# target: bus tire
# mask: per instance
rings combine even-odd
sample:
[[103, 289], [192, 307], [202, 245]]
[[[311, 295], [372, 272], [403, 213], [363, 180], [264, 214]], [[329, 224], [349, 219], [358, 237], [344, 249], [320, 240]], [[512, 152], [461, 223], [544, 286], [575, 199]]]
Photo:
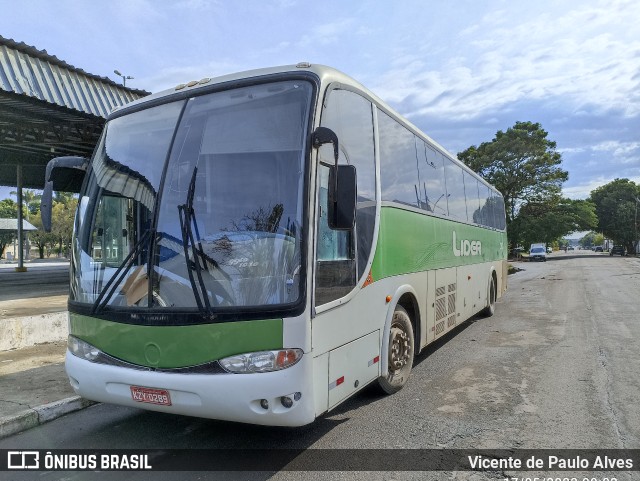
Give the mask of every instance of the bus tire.
[[492, 274], [489, 287], [488, 292], [487, 306], [480, 312], [483, 317], [490, 317], [494, 315], [495, 311], [495, 306], [497, 295], [497, 289], [496, 280]]
[[406, 383], [412, 368], [414, 355], [414, 337], [413, 328], [409, 314], [402, 306], [398, 305], [394, 311], [389, 334], [388, 357], [388, 374], [378, 378], [378, 384], [381, 390], [387, 394], [392, 394], [400, 390]]

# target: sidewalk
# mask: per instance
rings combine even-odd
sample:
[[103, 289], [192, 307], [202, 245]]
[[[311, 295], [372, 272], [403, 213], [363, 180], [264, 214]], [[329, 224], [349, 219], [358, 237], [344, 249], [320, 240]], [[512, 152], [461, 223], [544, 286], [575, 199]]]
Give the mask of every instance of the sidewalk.
[[[30, 285], [28, 291], [16, 296], [11, 289], [12, 285], [23, 282], [25, 273], [14, 273], [8, 269], [16, 264], [3, 262], [0, 268], [3, 290], [10, 293], [0, 296], [0, 331], [2, 335], [0, 353], [0, 439], [49, 421], [68, 413], [94, 404], [77, 396], [70, 385], [64, 369], [64, 360], [66, 349], [66, 295], [48, 295], [49, 286], [42, 284]], [[27, 264], [29, 271], [36, 274], [40, 266], [64, 268], [65, 262], [44, 262], [38, 266], [36, 262]]]
[[76, 396], [70, 385], [64, 369], [64, 359], [66, 348], [66, 341], [59, 341], [8, 351], [0, 351], [0, 439], [49, 421], [68, 413], [85, 407], [94, 403]]

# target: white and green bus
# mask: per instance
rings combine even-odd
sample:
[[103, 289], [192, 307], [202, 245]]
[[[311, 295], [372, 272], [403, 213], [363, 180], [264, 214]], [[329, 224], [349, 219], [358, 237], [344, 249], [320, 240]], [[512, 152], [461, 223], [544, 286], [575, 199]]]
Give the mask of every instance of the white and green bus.
[[44, 207], [51, 189], [80, 189], [72, 251], [67, 372], [75, 393], [92, 400], [191, 416], [269, 425], [305, 425], [373, 382], [390, 394], [407, 383], [415, 356], [430, 343], [478, 313], [493, 314], [496, 300], [506, 290], [506, 241], [504, 205], [502, 195], [356, 81], [331, 68], [307, 63], [196, 81], [135, 101], [111, 114], [91, 160], [72, 157], [53, 159], [48, 168]]

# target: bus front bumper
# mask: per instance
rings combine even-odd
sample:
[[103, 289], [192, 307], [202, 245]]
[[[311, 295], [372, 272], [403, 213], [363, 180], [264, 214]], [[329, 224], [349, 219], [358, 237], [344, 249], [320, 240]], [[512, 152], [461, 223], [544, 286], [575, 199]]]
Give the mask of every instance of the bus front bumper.
[[89, 400], [175, 414], [264, 425], [285, 426], [302, 426], [315, 420], [314, 400], [312, 384], [312, 356], [306, 355], [295, 365], [282, 371], [248, 374], [178, 374], [130, 369], [89, 362], [74, 355], [67, 351], [65, 366], [72, 387], [77, 394]]

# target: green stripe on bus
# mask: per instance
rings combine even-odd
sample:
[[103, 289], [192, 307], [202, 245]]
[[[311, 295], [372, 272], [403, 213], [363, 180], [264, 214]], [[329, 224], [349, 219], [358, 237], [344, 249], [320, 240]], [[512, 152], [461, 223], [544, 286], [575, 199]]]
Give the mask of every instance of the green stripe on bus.
[[[382, 207], [379, 235], [372, 268], [372, 275], [374, 280], [396, 275], [418, 272], [426, 270], [452, 267], [506, 259], [507, 253], [507, 238], [506, 233], [392, 207]], [[459, 257], [455, 255], [454, 250], [461, 250]], [[456, 235], [455, 246], [453, 236], [454, 230]], [[474, 252], [480, 246], [480, 254]], [[470, 242], [465, 253], [466, 242]]]
[[114, 357], [138, 365], [160, 368], [171, 368], [192, 366], [220, 359], [234, 354], [279, 349], [283, 347], [283, 319], [216, 323], [186, 326], [147, 326], [118, 323], [76, 314], [70, 313], [70, 333]]

